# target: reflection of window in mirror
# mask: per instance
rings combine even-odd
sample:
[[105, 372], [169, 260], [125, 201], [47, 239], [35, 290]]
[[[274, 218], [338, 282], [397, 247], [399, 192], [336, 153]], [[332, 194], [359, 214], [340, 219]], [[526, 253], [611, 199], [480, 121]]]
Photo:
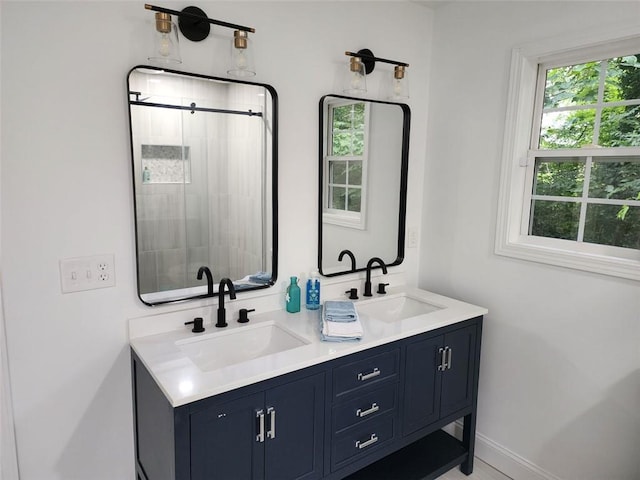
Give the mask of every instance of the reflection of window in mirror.
[[325, 201], [323, 216], [325, 222], [343, 226], [361, 229], [365, 229], [367, 188], [367, 168], [369, 125], [369, 104], [361, 101], [340, 101], [328, 105], [326, 132], [327, 142], [325, 160]]
[[143, 184], [162, 184], [191, 183], [190, 150], [189, 146], [155, 145], [142, 144], [141, 146], [142, 172], [142, 180]]

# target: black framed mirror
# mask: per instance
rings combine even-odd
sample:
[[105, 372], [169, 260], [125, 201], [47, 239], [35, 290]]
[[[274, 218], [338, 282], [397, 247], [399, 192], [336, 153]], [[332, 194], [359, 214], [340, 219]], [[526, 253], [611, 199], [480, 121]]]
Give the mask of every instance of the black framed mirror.
[[[214, 77], [146, 66], [137, 66], [130, 71], [127, 78], [134, 196], [138, 295], [144, 304], [153, 305], [218, 295], [218, 282], [223, 278], [232, 279], [236, 292], [271, 287], [277, 279], [277, 171], [278, 115], [276, 90], [269, 85]], [[208, 289], [206, 276], [197, 274], [204, 265], [212, 274], [213, 289]]]
[[400, 265], [404, 257], [409, 140], [411, 114], [409, 105], [337, 95], [326, 95], [321, 98], [319, 104], [319, 159], [318, 266], [322, 276], [335, 276], [365, 270], [368, 260], [374, 257], [382, 258], [386, 266]]

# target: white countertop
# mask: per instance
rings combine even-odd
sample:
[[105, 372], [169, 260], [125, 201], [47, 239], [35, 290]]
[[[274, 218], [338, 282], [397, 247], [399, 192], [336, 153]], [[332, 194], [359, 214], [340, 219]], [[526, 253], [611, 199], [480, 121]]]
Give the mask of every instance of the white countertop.
[[[130, 344], [165, 394], [171, 405], [175, 407], [337, 358], [482, 315], [488, 313], [487, 309], [415, 288], [398, 287], [389, 289], [388, 294], [355, 301], [356, 305], [375, 302], [404, 294], [441, 308], [432, 312], [392, 322], [382, 321], [364, 313], [358, 312], [365, 333], [360, 341], [328, 342], [320, 340], [320, 310], [310, 311], [303, 307], [299, 313], [291, 314], [281, 310], [259, 314], [250, 314], [250, 323], [240, 324], [233, 319], [227, 317], [228, 327], [219, 330], [205, 322], [206, 331], [198, 334], [192, 333], [190, 326], [183, 329], [131, 339]], [[176, 342], [198, 338], [205, 339], [245, 328], [260, 331], [257, 326], [265, 323], [274, 323], [308, 342], [304, 345], [280, 352], [208, 371], [203, 371], [191, 361]]]

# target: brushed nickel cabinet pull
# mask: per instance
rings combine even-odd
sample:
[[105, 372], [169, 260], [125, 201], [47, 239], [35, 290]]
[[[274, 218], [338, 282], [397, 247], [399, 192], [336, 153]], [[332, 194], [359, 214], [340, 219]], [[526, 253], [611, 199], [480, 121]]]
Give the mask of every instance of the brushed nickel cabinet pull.
[[267, 432], [267, 438], [275, 439], [276, 437], [276, 413], [275, 408], [271, 407], [268, 407], [267, 411], [267, 415], [269, 415], [269, 429]]
[[258, 424], [258, 433], [256, 436], [256, 441], [260, 443], [263, 443], [265, 439], [265, 423], [264, 412], [261, 408], [261, 410], [256, 411], [256, 417]]
[[438, 371], [444, 371], [446, 367], [446, 362], [445, 358], [446, 354], [444, 348], [440, 348], [438, 349], [438, 353], [440, 360], [440, 362], [437, 368]]
[[372, 378], [379, 376], [382, 372], [376, 367], [375, 367], [372, 372], [367, 374], [359, 373], [358, 374], [357, 379], [361, 381], [365, 381]]
[[369, 446], [375, 444], [378, 440], [378, 436], [374, 433], [373, 432], [368, 440], [364, 441], [365, 442], [357, 441], [355, 442], [355, 446], [359, 449], [363, 449]]
[[381, 408], [376, 404], [378, 403], [372, 403], [371, 407], [367, 410], [357, 409], [356, 413], [356, 417], [357, 416], [361, 418], [369, 415], [378, 411]]

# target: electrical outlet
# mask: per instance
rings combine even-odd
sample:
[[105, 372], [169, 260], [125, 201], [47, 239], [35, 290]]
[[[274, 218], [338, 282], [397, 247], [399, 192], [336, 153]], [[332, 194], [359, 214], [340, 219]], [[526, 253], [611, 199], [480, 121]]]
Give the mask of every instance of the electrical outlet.
[[409, 227], [407, 230], [407, 248], [417, 248], [418, 246], [418, 231], [417, 227], [413, 226], [414, 227]]
[[62, 292], [67, 293], [115, 286], [114, 254], [79, 257], [60, 260], [60, 271]]

